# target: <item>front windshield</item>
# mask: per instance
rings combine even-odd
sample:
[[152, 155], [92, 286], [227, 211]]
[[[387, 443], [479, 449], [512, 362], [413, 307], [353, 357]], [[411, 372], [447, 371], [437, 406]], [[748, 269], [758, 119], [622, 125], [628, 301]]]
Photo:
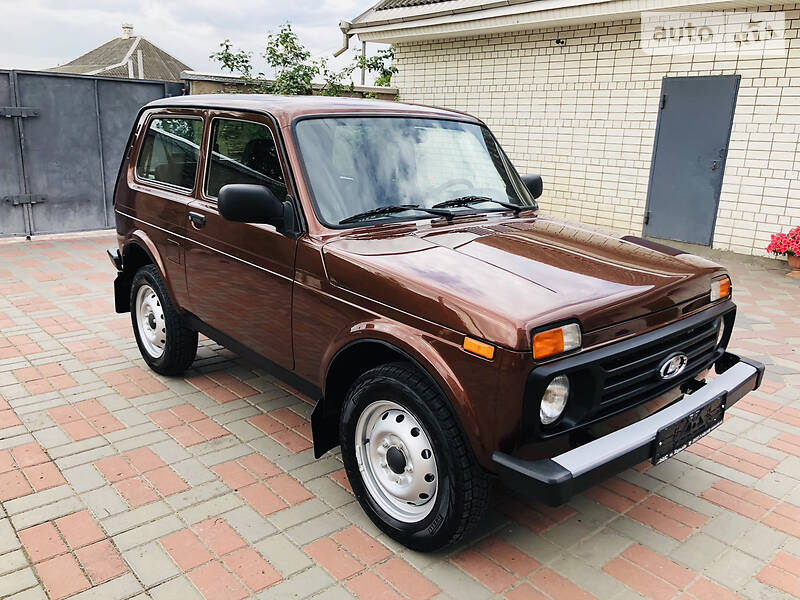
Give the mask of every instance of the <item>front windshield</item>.
[[[384, 117], [305, 118], [296, 124], [296, 135], [318, 216], [323, 223], [334, 226], [352, 216], [385, 206], [414, 205], [429, 208], [446, 201], [472, 196], [528, 207], [535, 203], [489, 131], [478, 124], [435, 119]], [[409, 219], [430, 218], [429, 214], [410, 209], [406, 212], [371, 215], [376, 219]], [[507, 210], [497, 204], [478, 198], [462, 210]]]

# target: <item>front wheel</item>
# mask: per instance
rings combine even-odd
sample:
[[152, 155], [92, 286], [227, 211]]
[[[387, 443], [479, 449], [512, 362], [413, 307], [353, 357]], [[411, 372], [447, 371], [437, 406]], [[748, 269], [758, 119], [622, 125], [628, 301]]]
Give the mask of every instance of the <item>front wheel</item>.
[[157, 268], [152, 264], [140, 268], [133, 277], [130, 298], [131, 316], [135, 336], [141, 355], [150, 368], [163, 375], [177, 375], [183, 373], [192, 363], [196, 355], [198, 340], [197, 332], [185, 327], [180, 316], [171, 301]]
[[438, 387], [417, 370], [404, 363], [392, 363], [368, 371], [354, 383], [347, 395], [340, 419], [340, 440], [345, 467], [353, 490], [362, 507], [377, 526], [394, 539], [410, 548], [421, 551], [431, 551], [458, 541], [480, 520], [487, 507], [488, 477], [475, 460], [454, 415]]

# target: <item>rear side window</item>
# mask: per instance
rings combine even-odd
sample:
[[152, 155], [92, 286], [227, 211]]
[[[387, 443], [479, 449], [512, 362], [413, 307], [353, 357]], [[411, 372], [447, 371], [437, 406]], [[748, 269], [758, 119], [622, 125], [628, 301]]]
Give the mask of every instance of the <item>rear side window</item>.
[[150, 121], [137, 161], [136, 169], [137, 175], [140, 179], [162, 183], [188, 190], [193, 190], [198, 161], [200, 141], [202, 134], [202, 120], [185, 118], [156, 118]]
[[221, 187], [227, 184], [240, 183], [265, 185], [281, 200], [287, 193], [277, 149], [272, 133], [269, 128], [262, 124], [238, 120], [216, 119], [212, 122], [211, 139], [211, 154], [207, 171], [206, 196], [216, 197]]

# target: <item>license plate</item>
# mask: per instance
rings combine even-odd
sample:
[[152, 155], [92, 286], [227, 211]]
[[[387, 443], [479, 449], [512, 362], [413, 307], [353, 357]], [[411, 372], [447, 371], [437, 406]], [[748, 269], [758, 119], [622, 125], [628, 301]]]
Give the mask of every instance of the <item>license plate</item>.
[[726, 394], [722, 393], [708, 402], [690, 414], [671, 424], [664, 427], [657, 432], [654, 447], [652, 462], [656, 465], [673, 456], [713, 430], [723, 421], [726, 404]]

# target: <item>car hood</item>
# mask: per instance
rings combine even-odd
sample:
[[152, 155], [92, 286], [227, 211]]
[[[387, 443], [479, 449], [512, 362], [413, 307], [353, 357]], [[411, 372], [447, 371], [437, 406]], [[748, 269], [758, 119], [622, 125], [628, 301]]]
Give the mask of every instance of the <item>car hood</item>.
[[663, 310], [708, 293], [711, 277], [721, 271], [719, 266], [693, 255], [664, 252], [577, 225], [541, 217], [533, 219], [496, 219], [408, 231], [407, 227], [370, 228], [370, 233], [351, 233], [326, 243], [323, 250], [330, 281], [335, 285], [416, 316], [511, 349], [528, 349], [531, 329], [553, 323], [577, 318], [585, 333]]

